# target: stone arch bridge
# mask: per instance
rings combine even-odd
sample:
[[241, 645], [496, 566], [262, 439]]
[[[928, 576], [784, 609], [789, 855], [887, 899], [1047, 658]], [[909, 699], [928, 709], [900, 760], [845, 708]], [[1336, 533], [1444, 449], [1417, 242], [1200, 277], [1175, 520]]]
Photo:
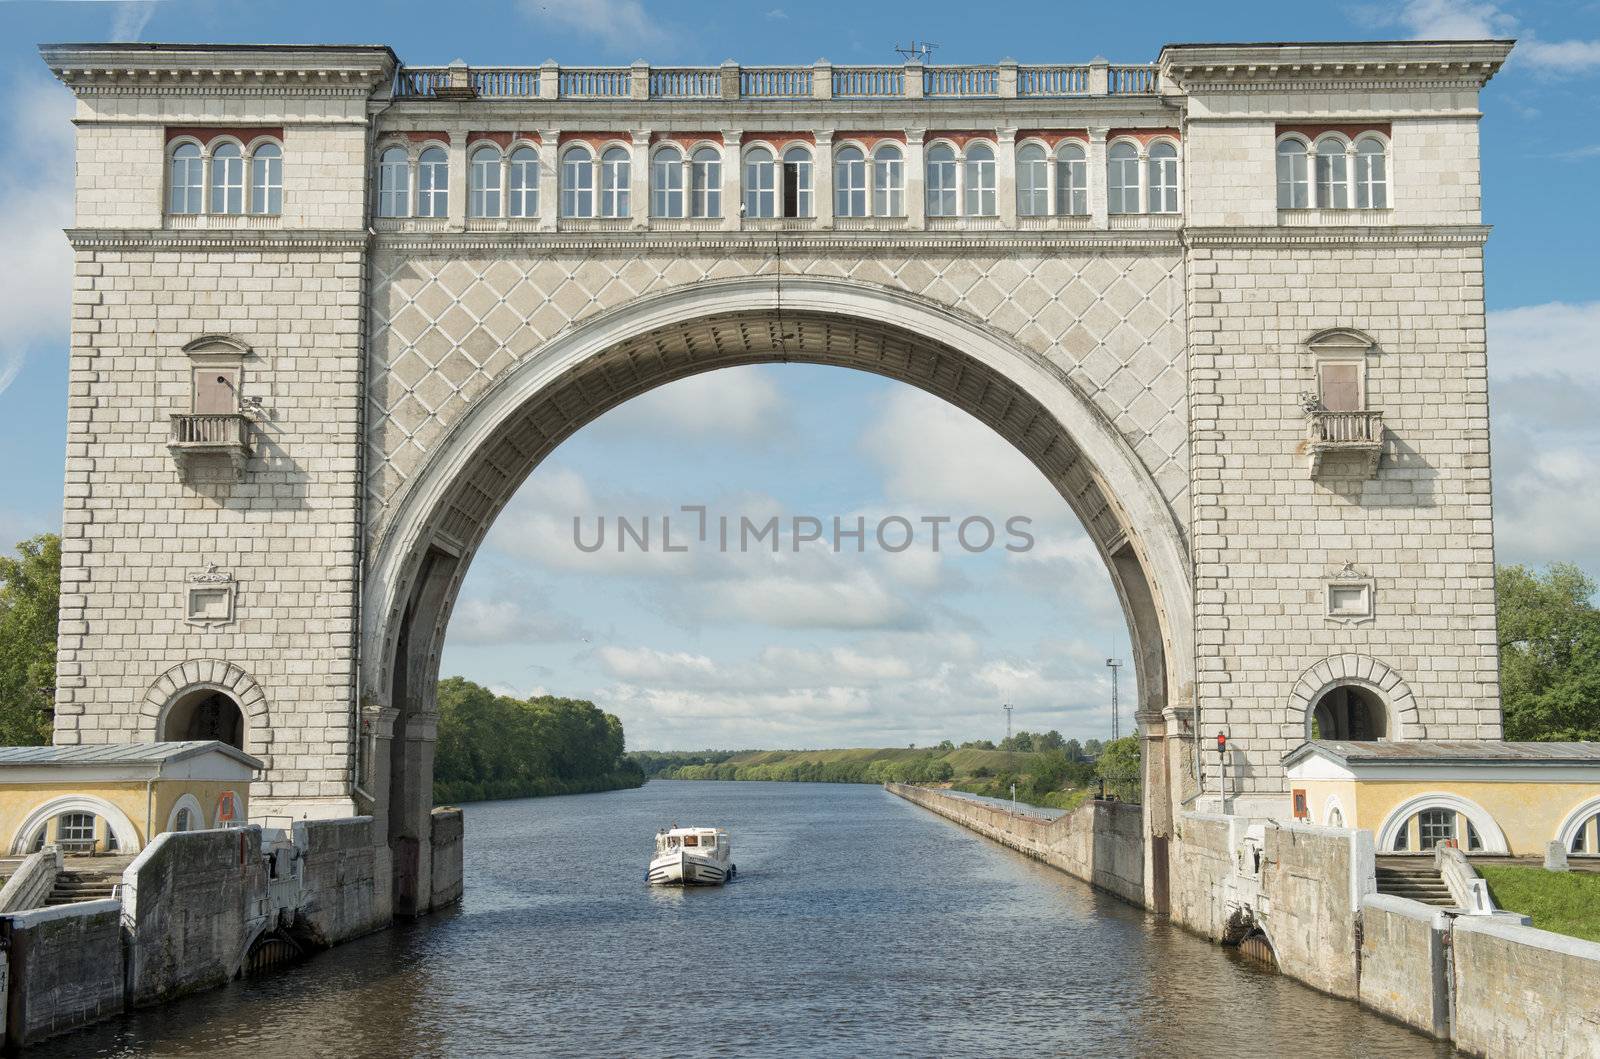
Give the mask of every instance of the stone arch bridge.
[[[223, 714], [268, 767], [251, 805], [266, 816], [374, 814], [390, 838], [399, 912], [426, 910], [435, 677], [452, 602], [477, 546], [517, 486], [560, 441], [614, 405], [669, 380], [730, 365], [790, 359], [870, 370], [923, 388], [974, 414], [1036, 463], [1087, 526], [1124, 605], [1133, 646], [1146, 772], [1147, 895], [1160, 908], [1175, 809], [1220, 799], [1263, 816], [1288, 813], [1280, 757], [1308, 736], [1313, 716], [1398, 738], [1498, 736], [1476, 96], [1505, 55], [1501, 44], [1470, 43], [1168, 46], [1153, 66], [833, 67], [585, 70], [404, 68], [386, 48], [70, 45], [45, 48], [46, 62], [77, 94], [76, 270], [56, 741], [67, 744], [185, 737], [170, 720]], [[1351, 151], [1338, 198], [1284, 199], [1277, 146], [1285, 135], [1377, 143], [1379, 168]], [[675, 143], [716, 162], [674, 177]], [[1226, 766], [1198, 747], [1220, 730], [1231, 736]]]

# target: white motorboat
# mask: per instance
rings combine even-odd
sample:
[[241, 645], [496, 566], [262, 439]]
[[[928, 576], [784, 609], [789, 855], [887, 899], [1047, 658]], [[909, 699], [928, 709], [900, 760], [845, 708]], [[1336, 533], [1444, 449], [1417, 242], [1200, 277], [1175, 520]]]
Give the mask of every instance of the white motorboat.
[[647, 869], [646, 882], [652, 885], [684, 886], [703, 885], [721, 885], [736, 875], [736, 867], [731, 860], [731, 842], [727, 830], [718, 828], [682, 828], [674, 826], [656, 834], [655, 855]]

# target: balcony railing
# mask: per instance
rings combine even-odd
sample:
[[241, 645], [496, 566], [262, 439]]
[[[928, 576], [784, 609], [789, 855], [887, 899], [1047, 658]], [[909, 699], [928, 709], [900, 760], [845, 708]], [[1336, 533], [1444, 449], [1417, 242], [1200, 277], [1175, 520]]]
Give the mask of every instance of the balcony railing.
[[[236, 481], [242, 479], [244, 466], [251, 453], [251, 421], [242, 413], [225, 414], [171, 414], [168, 447], [178, 462], [181, 477], [185, 480]], [[199, 471], [204, 457], [226, 457], [208, 462], [218, 465], [205, 474]]]
[[1336, 471], [1362, 478], [1370, 478], [1375, 474], [1383, 446], [1385, 432], [1381, 411], [1334, 411], [1315, 409], [1307, 411], [1307, 446], [1312, 477], [1330, 476]]
[[402, 67], [396, 74], [392, 92], [397, 99], [419, 100], [500, 99], [665, 100], [708, 99], [788, 100], [808, 98], [881, 99], [910, 98], [968, 99], [1156, 95], [1163, 89], [1156, 65], [1114, 65], [1107, 63], [1028, 65], [1012, 63], [939, 66], [910, 63], [894, 66], [837, 66], [821, 62], [812, 66], [784, 66], [652, 67], [641, 63], [626, 67], [563, 67], [553, 63], [527, 67], [468, 67], [463, 64], [437, 67]]

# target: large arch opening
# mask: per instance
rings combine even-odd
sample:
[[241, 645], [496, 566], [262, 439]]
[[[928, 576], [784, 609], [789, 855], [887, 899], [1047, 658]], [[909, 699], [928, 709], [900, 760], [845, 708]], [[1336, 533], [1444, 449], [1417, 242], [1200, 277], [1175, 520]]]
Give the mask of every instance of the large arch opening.
[[1164, 905], [1164, 855], [1174, 801], [1191, 783], [1178, 740], [1166, 741], [1169, 707], [1187, 707], [1192, 699], [1191, 593], [1185, 540], [1172, 507], [1123, 434], [1071, 384], [1063, 368], [970, 320], [916, 298], [842, 281], [761, 277], [646, 298], [575, 328], [510, 370], [460, 417], [385, 513], [373, 550], [363, 628], [364, 679], [371, 732], [393, 732], [388, 748], [376, 747], [363, 776], [395, 850], [396, 911], [425, 910], [427, 811], [431, 804], [433, 700], [446, 624], [469, 564], [494, 520], [523, 480], [567, 437], [616, 405], [665, 383], [722, 367], [769, 362], [807, 362], [859, 369], [909, 383], [949, 402], [991, 428], [1035, 464], [1076, 514], [1105, 564], [1127, 621], [1136, 689], [1136, 721], [1146, 740], [1147, 880], [1154, 905]]
[[183, 693], [172, 702], [161, 721], [161, 740], [169, 741], [216, 740], [244, 750], [246, 729], [243, 711], [232, 696], [216, 688], [200, 687]]

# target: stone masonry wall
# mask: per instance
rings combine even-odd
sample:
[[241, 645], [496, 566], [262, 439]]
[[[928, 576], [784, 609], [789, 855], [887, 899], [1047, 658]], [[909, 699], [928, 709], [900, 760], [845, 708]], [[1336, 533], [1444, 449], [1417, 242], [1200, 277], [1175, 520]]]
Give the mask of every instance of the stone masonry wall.
[[430, 841], [432, 846], [430, 904], [433, 909], [439, 909], [460, 900], [464, 888], [464, 824], [462, 810], [452, 807], [440, 807], [432, 811]]
[[[1494, 610], [1481, 250], [1475, 246], [1369, 246], [1195, 248], [1189, 263], [1197, 666], [1202, 729], [1225, 726], [1244, 761], [1233, 772], [1239, 793], [1282, 791], [1281, 755], [1309, 736], [1305, 708], [1292, 694], [1300, 675], [1326, 657], [1349, 654], [1390, 667], [1408, 687], [1418, 715], [1400, 734], [1407, 738], [1491, 738], [1500, 736]], [[1306, 340], [1332, 326], [1360, 329], [1377, 342], [1367, 359], [1368, 406], [1382, 411], [1389, 438], [1375, 479], [1319, 482], [1308, 475], [1299, 394], [1315, 388]], [[1375, 580], [1375, 619], [1365, 624], [1339, 625], [1325, 617], [1324, 584], [1349, 564]]]
[[332, 945], [387, 926], [392, 918], [391, 853], [382, 835], [376, 834], [370, 817], [325, 821], [299, 821], [294, 824], [294, 841], [303, 850], [302, 871], [302, 897], [298, 920], [320, 943]]
[[[259, 811], [277, 798], [345, 796], [348, 788], [358, 553], [360, 349], [363, 255], [356, 244], [342, 251], [199, 252], [116, 248], [78, 250], [70, 385], [56, 742], [85, 743], [155, 739], [165, 687], [149, 694], [165, 672], [189, 660], [221, 659], [240, 667], [264, 694], [247, 704], [245, 748], [269, 766], [252, 799]], [[182, 346], [212, 332], [229, 335], [252, 347], [243, 364], [241, 391], [261, 398], [268, 418], [255, 429], [255, 452], [238, 484], [185, 484], [167, 447], [169, 413], [190, 411], [191, 363]], [[209, 630], [185, 623], [188, 579], [211, 564], [234, 577], [237, 587], [233, 623]]]
[[1135, 905], [1145, 905], [1142, 820], [1139, 806], [1122, 803], [1093, 801], [1055, 820], [1009, 810], [936, 790], [900, 784], [886, 784], [889, 791], [1009, 847], [1022, 852]]
[[1445, 918], [1439, 910], [1416, 901], [1375, 892], [1363, 898], [1359, 1002], [1390, 1017], [1440, 1037], [1449, 1036], [1449, 997], [1445, 980], [1447, 956]]
[[6, 1000], [5, 1043], [8, 1052], [48, 1037], [117, 1014], [123, 1010], [123, 964], [120, 902], [113, 900], [100, 900], [9, 914], [0, 923], [6, 942], [8, 993]]
[[1498, 917], [1464, 917], [1455, 918], [1451, 954], [1455, 984], [1455, 1043], [1464, 1053], [1477, 1056], [1559, 1056], [1589, 1059], [1600, 1057], [1600, 945], [1506, 922]]

